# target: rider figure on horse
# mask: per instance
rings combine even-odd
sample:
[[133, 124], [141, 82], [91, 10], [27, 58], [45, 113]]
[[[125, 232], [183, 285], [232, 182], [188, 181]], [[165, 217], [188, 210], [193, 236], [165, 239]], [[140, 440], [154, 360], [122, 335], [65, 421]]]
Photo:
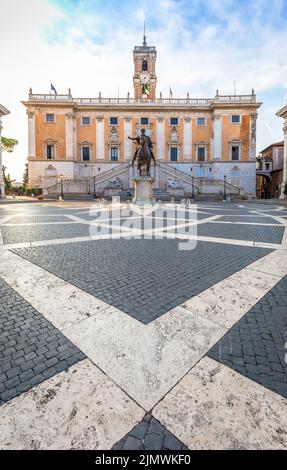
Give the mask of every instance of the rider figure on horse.
[[153, 160], [155, 167], [156, 165], [156, 164], [153, 152], [153, 144], [151, 138], [147, 135], [145, 133], [145, 129], [141, 129], [141, 135], [136, 137], [137, 138], [128, 137], [129, 139], [137, 142], [138, 143], [138, 147], [135, 152], [133, 158], [132, 163], [132, 167], [138, 155], [140, 149], [142, 148], [145, 141], [147, 142], [147, 144], [150, 154], [152, 160]]

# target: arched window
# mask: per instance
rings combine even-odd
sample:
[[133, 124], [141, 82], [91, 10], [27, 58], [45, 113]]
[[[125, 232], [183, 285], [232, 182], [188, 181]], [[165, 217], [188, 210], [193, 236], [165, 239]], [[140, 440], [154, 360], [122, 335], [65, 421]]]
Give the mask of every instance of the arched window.
[[143, 60], [142, 65], [142, 71], [148, 71], [148, 64], [146, 60]]

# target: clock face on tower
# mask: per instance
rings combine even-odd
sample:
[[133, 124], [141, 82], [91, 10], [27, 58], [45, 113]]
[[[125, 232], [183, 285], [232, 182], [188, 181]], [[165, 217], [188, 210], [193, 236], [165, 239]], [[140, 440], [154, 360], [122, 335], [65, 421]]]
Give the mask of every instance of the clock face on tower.
[[141, 73], [139, 77], [142, 84], [148, 84], [150, 80], [150, 76], [149, 72], [145, 71], [141, 72]]

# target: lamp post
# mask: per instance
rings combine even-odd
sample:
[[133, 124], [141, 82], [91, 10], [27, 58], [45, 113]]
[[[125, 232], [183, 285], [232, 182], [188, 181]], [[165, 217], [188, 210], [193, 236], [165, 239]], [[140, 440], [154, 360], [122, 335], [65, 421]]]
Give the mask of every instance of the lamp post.
[[194, 176], [192, 176], [192, 198], [193, 202], [195, 199], [194, 184]]
[[62, 174], [61, 173], [60, 179], [61, 177], [61, 200], [64, 200], [63, 184], [63, 178], [64, 178]]
[[225, 203], [227, 198], [226, 189], [226, 175], [224, 175], [224, 188], [223, 199]]
[[96, 200], [96, 176], [93, 176], [93, 199]]

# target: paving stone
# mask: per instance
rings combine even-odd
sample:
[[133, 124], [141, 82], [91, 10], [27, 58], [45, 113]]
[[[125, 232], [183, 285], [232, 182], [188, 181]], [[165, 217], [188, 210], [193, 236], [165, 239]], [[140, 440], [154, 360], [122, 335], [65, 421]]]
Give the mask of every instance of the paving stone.
[[[0, 323], [2, 332], [0, 334], [0, 345], [6, 352], [5, 359], [0, 359], [0, 370], [2, 387], [0, 389], [0, 405], [17, 396], [46, 379], [66, 369], [69, 365], [68, 361], [73, 364], [85, 358], [85, 355], [80, 351], [58, 330], [51, 324], [16, 292], [0, 278]], [[61, 355], [57, 350], [61, 345], [66, 346], [67, 356], [65, 361], [62, 360]], [[14, 348], [6, 348], [6, 344], [11, 344], [11, 338], [15, 338], [16, 346], [20, 348], [16, 353]], [[46, 350], [45, 355], [40, 353], [44, 347]], [[51, 337], [54, 341], [48, 341]], [[38, 339], [41, 334], [42, 340]], [[56, 348], [54, 343], [56, 339]], [[12, 310], [10, 306], [14, 306]]]
[[141, 441], [132, 436], [128, 436], [126, 440], [123, 448], [125, 449], [123, 450], [140, 450], [141, 448]]
[[[194, 250], [184, 251], [178, 249], [178, 240], [137, 240], [109, 239], [67, 244], [15, 249], [16, 253], [70, 283], [125, 312], [143, 323], [147, 324], [173, 308], [253, 262], [271, 252], [267, 249], [215, 243], [199, 242]], [[42, 340], [41, 336], [37, 339]]]
[[158, 421], [149, 414], [146, 414], [141, 422], [134, 427], [131, 431], [113, 446], [112, 450], [185, 450], [188, 448]]
[[[208, 353], [208, 356], [234, 369], [244, 375], [287, 398], [287, 364], [286, 360], [287, 346], [287, 276], [285, 276], [255, 305], [235, 324], [219, 342], [214, 345]], [[234, 354], [233, 347], [233, 338], [239, 334], [240, 335], [242, 352], [241, 357], [241, 363], [238, 362], [238, 354]], [[251, 356], [250, 342], [245, 339], [248, 335], [253, 346], [253, 352]], [[222, 348], [224, 348], [224, 356], [222, 353]]]

